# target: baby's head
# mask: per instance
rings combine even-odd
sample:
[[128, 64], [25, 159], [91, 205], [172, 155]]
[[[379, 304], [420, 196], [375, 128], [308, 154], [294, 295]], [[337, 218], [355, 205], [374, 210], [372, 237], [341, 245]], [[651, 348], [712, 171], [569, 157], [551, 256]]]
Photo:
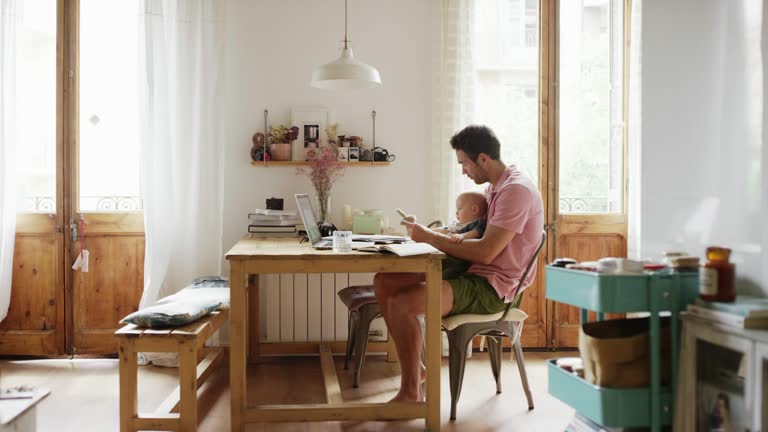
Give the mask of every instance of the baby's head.
[[485, 217], [487, 209], [487, 205], [485, 197], [481, 192], [466, 192], [459, 195], [456, 202], [456, 216], [459, 223], [467, 223]]

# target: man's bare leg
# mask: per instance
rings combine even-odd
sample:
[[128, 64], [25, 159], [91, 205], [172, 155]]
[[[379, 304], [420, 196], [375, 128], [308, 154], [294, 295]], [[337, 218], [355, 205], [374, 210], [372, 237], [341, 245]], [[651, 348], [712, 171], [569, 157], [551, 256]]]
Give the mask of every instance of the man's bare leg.
[[[415, 316], [425, 313], [425, 285], [420, 280], [409, 274], [377, 274], [374, 281], [377, 299], [382, 307], [382, 313], [390, 334], [394, 341], [401, 367], [401, 389], [392, 401], [422, 401], [421, 387], [420, 358], [422, 339], [421, 328]], [[453, 293], [449, 283], [442, 281], [442, 303], [441, 310], [443, 317], [449, 313], [453, 303]]]

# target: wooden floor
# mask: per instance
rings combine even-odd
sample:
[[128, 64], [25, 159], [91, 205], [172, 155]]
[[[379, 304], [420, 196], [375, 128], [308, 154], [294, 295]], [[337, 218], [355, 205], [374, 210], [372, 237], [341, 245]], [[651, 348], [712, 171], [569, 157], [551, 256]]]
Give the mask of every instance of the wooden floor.
[[[536, 410], [528, 411], [516, 366], [506, 352], [502, 372], [504, 393], [496, 395], [487, 353], [477, 353], [468, 361], [456, 422], [449, 422], [450, 396], [448, 382], [447, 360], [443, 358], [442, 379], [442, 405], [443, 431], [563, 431], [573, 415], [573, 410], [547, 394], [546, 358], [572, 356], [576, 353], [525, 353], [527, 369]], [[118, 362], [110, 359], [80, 359], [73, 360], [0, 361], [0, 386], [26, 384], [51, 387], [51, 395], [38, 407], [38, 432], [59, 431], [95, 432], [118, 431]], [[249, 403], [300, 403], [323, 402], [323, 383], [318, 359], [310, 357], [272, 358], [264, 364], [249, 368], [248, 387]], [[383, 356], [369, 356], [362, 372], [360, 389], [352, 389], [351, 371], [343, 371], [343, 358], [335, 358], [344, 400], [385, 401], [393, 396], [399, 385], [398, 364], [385, 362]], [[264, 424], [249, 425], [246, 431], [421, 431], [424, 426], [423, 419], [405, 422], [347, 422]], [[206, 385], [210, 385], [201, 401], [200, 432], [229, 431], [229, 418], [228, 369], [218, 371]], [[176, 369], [139, 367], [139, 411], [152, 411], [176, 384]]]

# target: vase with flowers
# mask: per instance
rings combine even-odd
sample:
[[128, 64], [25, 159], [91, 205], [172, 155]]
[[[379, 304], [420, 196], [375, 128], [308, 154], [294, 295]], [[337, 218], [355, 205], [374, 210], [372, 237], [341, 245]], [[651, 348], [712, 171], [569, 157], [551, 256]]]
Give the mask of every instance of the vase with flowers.
[[299, 128], [295, 126], [289, 128], [283, 125], [277, 125], [279, 126], [274, 126], [269, 129], [270, 151], [271, 159], [277, 161], [291, 161], [291, 155], [292, 141], [298, 138]]
[[315, 189], [317, 204], [317, 219], [320, 224], [326, 223], [330, 223], [330, 194], [332, 186], [339, 177], [343, 176], [345, 166], [339, 163], [336, 148], [328, 146], [320, 148], [317, 152], [308, 162], [308, 168], [298, 168], [298, 173], [307, 176]]

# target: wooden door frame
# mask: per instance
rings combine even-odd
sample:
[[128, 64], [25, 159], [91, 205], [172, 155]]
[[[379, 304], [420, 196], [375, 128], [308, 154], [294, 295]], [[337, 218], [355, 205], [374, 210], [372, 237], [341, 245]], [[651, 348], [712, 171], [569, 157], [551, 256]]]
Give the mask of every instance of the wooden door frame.
[[[540, 127], [541, 152], [540, 157], [542, 171], [540, 188], [542, 192], [545, 205], [545, 229], [548, 234], [546, 248], [544, 252], [546, 263], [551, 262], [557, 255], [557, 239], [558, 219], [562, 218], [578, 224], [584, 220], [583, 215], [559, 215], [558, 165], [559, 157], [559, 95], [558, 91], [560, 58], [559, 29], [560, 17], [559, 12], [560, 0], [541, 0], [542, 16], [546, 13], [546, 30], [542, 23], [541, 40], [547, 39], [547, 45], [542, 44], [540, 59], [541, 76], [540, 81], [541, 100]], [[623, 225], [625, 237], [628, 220], [628, 182], [628, 134], [629, 62], [632, 0], [620, 0], [622, 4], [622, 39], [623, 51], [622, 66], [622, 113], [623, 119], [622, 142], [622, 214], [588, 215], [592, 219], [598, 218], [602, 224], [613, 225]], [[547, 299], [546, 304], [548, 347], [553, 350], [557, 349], [555, 315], [556, 303]], [[595, 230], [585, 222], [579, 228], [579, 233], [597, 233], [601, 230]]]
[[64, 80], [64, 103], [61, 113], [63, 120], [63, 147], [59, 157], [62, 167], [63, 177], [61, 181], [62, 191], [62, 219], [64, 228], [64, 246], [62, 251], [64, 263], [64, 281], [66, 304], [66, 353], [74, 356], [73, 325], [73, 282], [71, 266], [72, 262], [71, 253], [73, 246], [71, 225], [73, 222], [71, 218], [72, 201], [71, 197], [73, 156], [71, 151], [75, 135], [77, 117], [74, 111], [74, 107], [77, 102], [77, 84], [75, 80], [75, 69], [76, 61], [74, 54], [77, 44], [76, 21], [75, 17], [77, 9], [76, 0], [64, 0], [64, 22], [66, 30], [62, 42], [65, 46], [62, 63], [66, 72]]
[[[551, 262], [556, 255], [555, 245], [556, 241], [555, 223], [557, 218], [557, 165], [556, 160], [558, 155], [557, 146], [558, 121], [557, 86], [556, 80], [558, 76], [557, 69], [558, 32], [559, 18], [558, 8], [559, 4], [558, 0], [541, 0], [542, 17], [546, 17], [546, 21], [542, 18], [540, 64], [540, 99], [541, 103], [540, 118], [540, 188], [544, 204], [545, 215], [545, 230], [547, 234], [546, 244], [543, 253], [545, 264]], [[546, 278], [545, 273], [541, 267], [538, 276], [543, 279], [544, 289], [545, 328], [548, 348], [554, 348], [554, 303], [546, 299]]]

